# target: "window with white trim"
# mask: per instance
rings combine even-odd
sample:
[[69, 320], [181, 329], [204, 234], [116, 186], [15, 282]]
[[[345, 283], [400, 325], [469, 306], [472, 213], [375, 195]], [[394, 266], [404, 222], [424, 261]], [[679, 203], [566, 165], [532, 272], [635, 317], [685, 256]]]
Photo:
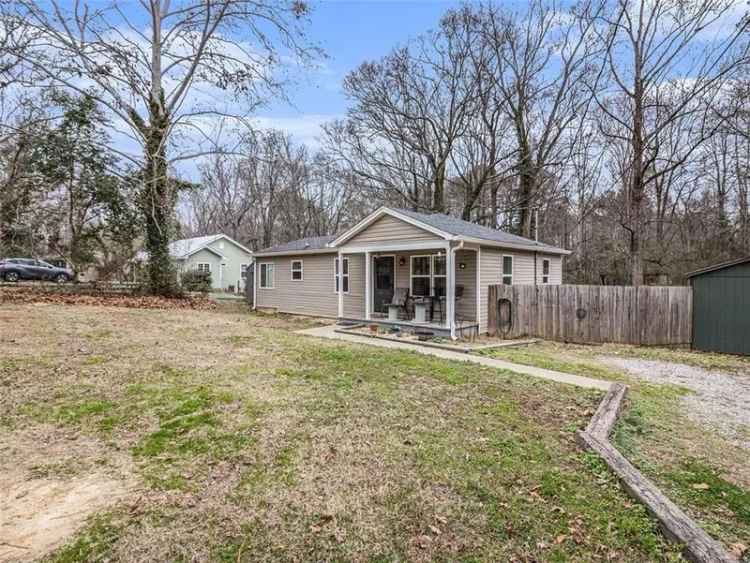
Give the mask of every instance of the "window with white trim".
[[550, 279], [550, 259], [543, 259], [542, 264], [542, 284], [548, 284]]
[[443, 253], [438, 255], [428, 255], [412, 256], [410, 260], [410, 287], [411, 295], [416, 296], [431, 296], [438, 297], [446, 295], [447, 274], [446, 263], [446, 257]]
[[274, 263], [262, 263], [258, 266], [260, 267], [260, 274], [259, 287], [262, 289], [274, 289]]
[[303, 260], [291, 260], [291, 281], [303, 281]]
[[337, 256], [334, 260], [334, 267], [335, 289], [336, 293], [340, 292], [339, 291], [339, 279], [342, 278], [343, 288], [343, 293], [349, 293], [349, 259], [345, 257], [342, 260], [343, 272], [343, 276], [339, 276], [339, 261]]
[[247, 277], [248, 264], [244, 263], [240, 265], [241, 267], [241, 279], [246, 279]]
[[433, 260], [432, 294], [436, 297], [445, 297], [446, 295], [447, 272], [446, 267], [446, 255], [434, 255]]
[[209, 273], [211, 272], [211, 264], [209, 263], [197, 263], [197, 270], [198, 272]]
[[506, 285], [512, 285], [513, 273], [513, 255], [503, 255], [502, 260], [502, 283]]
[[431, 255], [426, 255], [422, 256], [411, 256], [410, 268], [411, 288], [411, 296], [427, 296], [431, 295], [432, 259]]

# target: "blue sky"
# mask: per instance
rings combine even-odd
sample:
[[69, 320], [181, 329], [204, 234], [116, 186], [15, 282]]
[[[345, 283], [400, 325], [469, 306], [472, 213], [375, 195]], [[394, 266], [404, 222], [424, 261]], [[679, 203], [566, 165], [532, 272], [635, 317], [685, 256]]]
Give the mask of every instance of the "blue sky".
[[276, 103], [260, 110], [258, 114], [260, 125], [285, 129], [292, 133], [298, 141], [313, 144], [321, 122], [345, 115], [347, 101], [341, 90], [341, 83], [347, 73], [364, 61], [377, 59], [385, 55], [392, 49], [425, 31], [437, 27], [440, 17], [450, 8], [460, 3], [448, 0], [371, 0], [367, 1], [323, 0], [314, 3], [309, 30], [310, 38], [324, 49], [328, 57], [323, 63], [322, 70], [307, 73], [289, 93], [291, 104]]

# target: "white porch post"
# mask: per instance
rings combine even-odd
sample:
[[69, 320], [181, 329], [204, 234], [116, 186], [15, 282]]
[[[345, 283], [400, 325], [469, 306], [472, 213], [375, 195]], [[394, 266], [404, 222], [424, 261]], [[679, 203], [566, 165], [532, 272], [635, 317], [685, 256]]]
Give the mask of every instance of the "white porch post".
[[477, 336], [479, 336], [479, 332], [481, 328], [482, 310], [483, 306], [488, 306], [486, 302], [482, 303], [481, 267], [481, 247], [477, 247], [476, 254], [476, 286], [475, 290], [476, 296], [476, 308], [475, 321], [478, 326], [477, 329]]
[[365, 319], [370, 321], [371, 317], [372, 302], [371, 297], [371, 254], [368, 250], [365, 254]]
[[446, 257], [446, 328], [449, 328], [451, 338], [455, 340], [455, 318], [454, 314], [455, 298], [455, 270], [453, 257], [451, 249], [450, 242], [445, 245]]
[[342, 254], [340, 250], [337, 255], [338, 267], [338, 318], [343, 318], [344, 314], [344, 309], [343, 274], [343, 263]]

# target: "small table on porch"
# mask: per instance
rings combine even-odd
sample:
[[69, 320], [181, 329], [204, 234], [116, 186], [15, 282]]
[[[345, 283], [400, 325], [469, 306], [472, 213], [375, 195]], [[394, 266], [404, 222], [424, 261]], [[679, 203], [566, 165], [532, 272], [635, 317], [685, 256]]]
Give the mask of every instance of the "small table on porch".
[[414, 323], [426, 323], [429, 321], [428, 316], [428, 312], [430, 311], [431, 303], [430, 299], [423, 299], [419, 300], [415, 300], [414, 305]]
[[399, 312], [402, 307], [399, 305], [394, 304], [390, 304], [386, 307], [388, 307], [388, 321], [399, 321]]

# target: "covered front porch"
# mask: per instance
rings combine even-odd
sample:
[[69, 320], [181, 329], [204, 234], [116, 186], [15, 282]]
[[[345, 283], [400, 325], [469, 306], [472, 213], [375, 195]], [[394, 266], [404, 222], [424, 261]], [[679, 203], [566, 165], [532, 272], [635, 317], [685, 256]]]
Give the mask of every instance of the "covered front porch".
[[434, 242], [386, 243], [340, 247], [336, 260], [336, 290], [338, 294], [338, 317], [343, 320], [381, 325], [396, 330], [432, 332], [436, 336], [456, 338], [478, 335], [480, 249], [460, 242], [439, 240]]

